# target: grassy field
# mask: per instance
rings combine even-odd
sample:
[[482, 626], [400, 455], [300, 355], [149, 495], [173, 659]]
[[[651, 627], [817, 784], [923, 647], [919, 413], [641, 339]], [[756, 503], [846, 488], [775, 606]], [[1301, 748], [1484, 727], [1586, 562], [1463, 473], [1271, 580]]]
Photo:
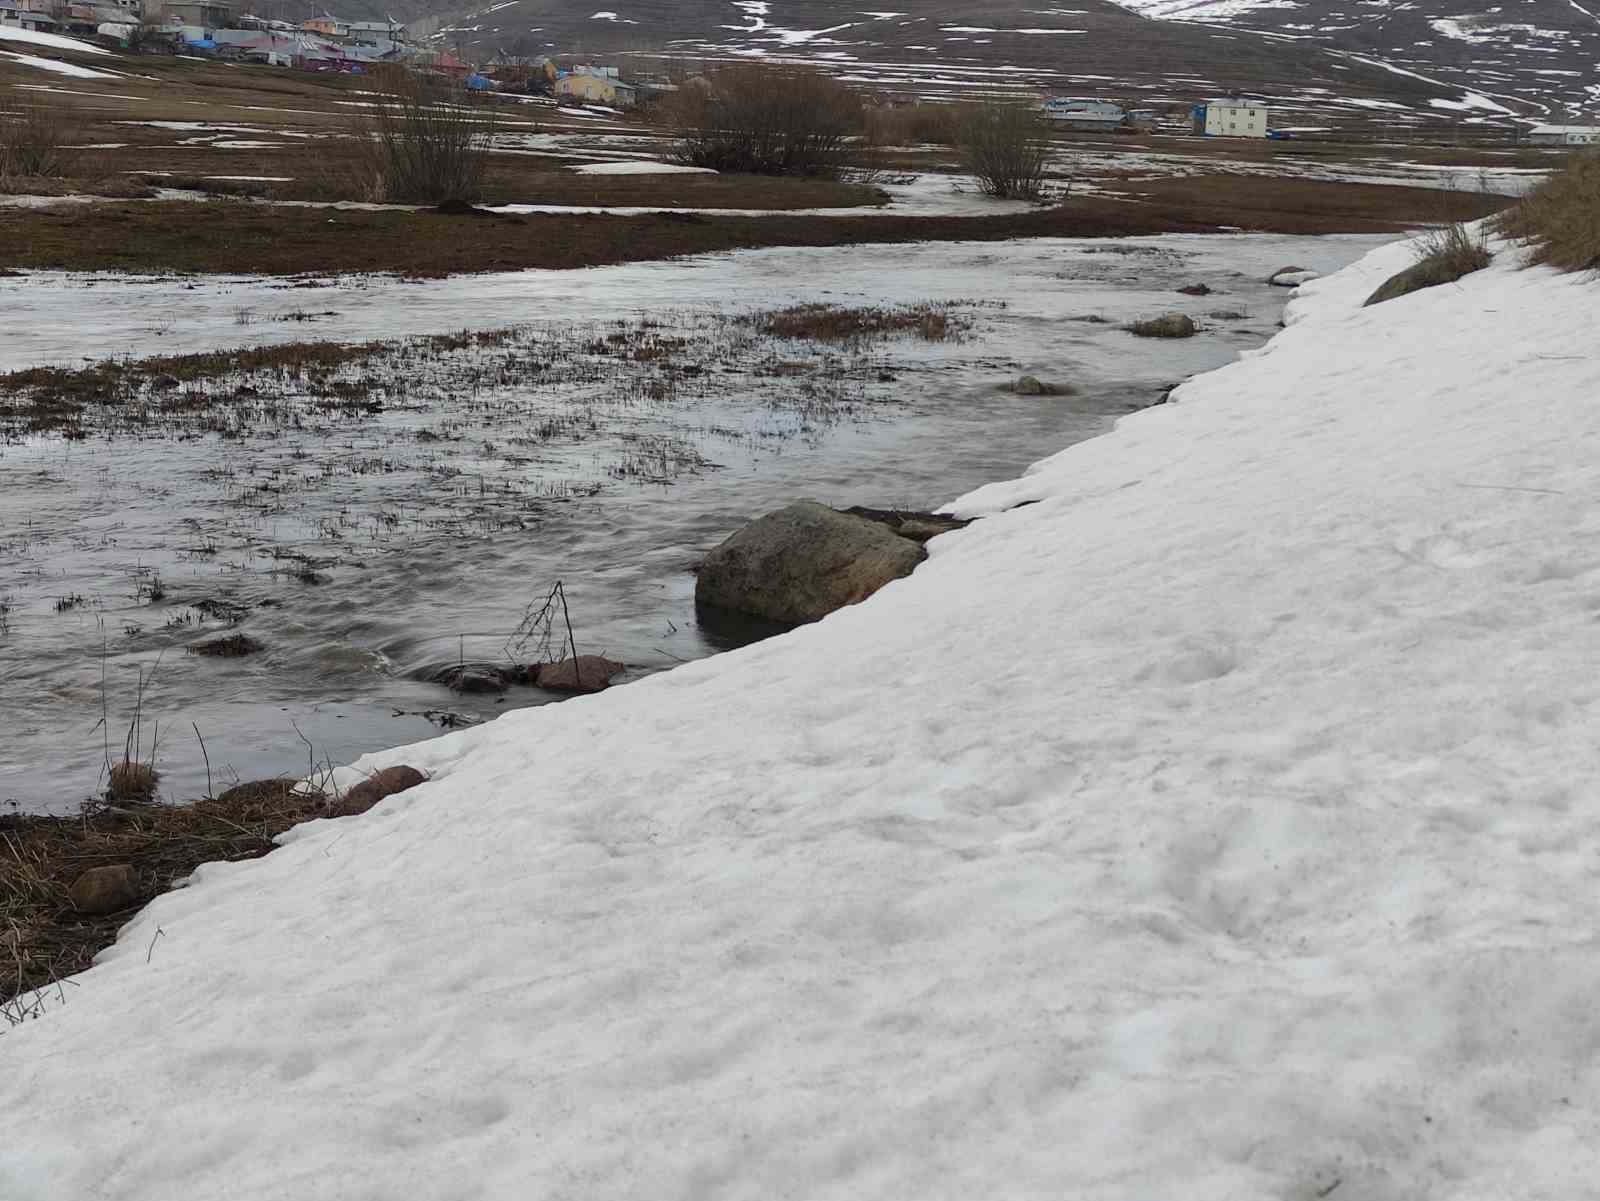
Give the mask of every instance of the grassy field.
[[[57, 196], [86, 193], [118, 201], [0, 208], [0, 269], [89, 269], [202, 272], [393, 272], [419, 276], [538, 267], [579, 267], [750, 247], [1054, 236], [1111, 236], [1238, 229], [1300, 234], [1402, 231], [1427, 223], [1481, 216], [1506, 204], [1502, 198], [1441, 189], [1343, 181], [1337, 175], [1408, 168], [1420, 157], [1447, 170], [1548, 166], [1553, 157], [1540, 149], [1317, 141], [1247, 142], [1161, 136], [1056, 135], [1051, 183], [1064, 198], [1054, 207], [986, 216], [826, 216], [797, 210], [883, 206], [889, 199], [873, 182], [683, 174], [581, 174], [581, 165], [671, 156], [671, 139], [643, 119], [505, 99], [480, 101], [496, 130], [496, 148], [485, 183], [486, 203], [660, 209], [652, 215], [447, 216], [430, 212], [329, 210], [250, 202], [363, 200], [352, 179], [358, 119], [373, 96], [370, 79], [158, 56], [105, 56], [41, 50], [41, 54], [116, 76], [79, 79], [0, 59], [0, 100], [47, 105], [70, 124], [77, 160], [66, 178], [0, 180], [0, 193]], [[892, 147], [879, 157], [885, 172], [930, 175], [960, 169], [950, 147]], [[736, 209], [772, 215], [730, 216], [670, 210]], [[190, 200], [159, 200], [157, 188], [181, 188]]]

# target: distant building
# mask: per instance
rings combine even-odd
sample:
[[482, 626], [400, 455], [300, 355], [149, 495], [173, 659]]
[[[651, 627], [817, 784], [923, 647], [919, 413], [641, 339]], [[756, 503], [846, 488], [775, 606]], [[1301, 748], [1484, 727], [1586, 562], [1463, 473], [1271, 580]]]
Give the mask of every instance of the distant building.
[[332, 38], [346, 36], [349, 32], [349, 25], [325, 13], [323, 16], [311, 18], [301, 23], [300, 28], [305, 31]]
[[1529, 130], [1526, 139], [1531, 143], [1541, 145], [1564, 145], [1569, 146], [1600, 145], [1600, 126], [1538, 125]]
[[51, 32], [57, 28], [58, 21], [45, 10], [45, 5], [34, 0], [0, 0], [0, 23], [36, 32]]
[[209, 29], [231, 27], [234, 22], [233, 6], [223, 0], [144, 0], [144, 16], [146, 23], [168, 26], [185, 26]]
[[555, 82], [554, 93], [557, 97], [589, 103], [631, 108], [637, 103], [638, 93], [636, 88], [621, 81], [619, 68], [581, 66], [560, 75]]
[[1057, 98], [1045, 102], [1041, 107], [1046, 118], [1059, 123], [1065, 128], [1089, 131], [1114, 132], [1125, 124], [1127, 115], [1119, 104], [1093, 98]]
[[1195, 106], [1192, 111], [1195, 133], [1210, 137], [1267, 138], [1269, 110], [1263, 102], [1234, 97], [1214, 100]]

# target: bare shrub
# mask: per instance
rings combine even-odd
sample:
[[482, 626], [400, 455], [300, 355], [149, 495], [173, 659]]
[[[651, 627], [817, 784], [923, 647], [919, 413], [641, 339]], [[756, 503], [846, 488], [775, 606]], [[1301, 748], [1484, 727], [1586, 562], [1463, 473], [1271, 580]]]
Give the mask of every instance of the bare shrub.
[[1600, 151], [1589, 151], [1573, 156], [1564, 169], [1551, 175], [1499, 219], [1499, 230], [1507, 236], [1531, 243], [1531, 261], [1550, 265], [1565, 271], [1600, 270]]
[[354, 133], [359, 142], [354, 169], [356, 192], [369, 201], [436, 205], [471, 204], [481, 200], [490, 147], [496, 128], [495, 110], [467, 103], [466, 95], [444, 78], [392, 67], [375, 75], [377, 96], [372, 108], [361, 110], [354, 119]]
[[1481, 232], [1474, 232], [1461, 223], [1454, 223], [1427, 232], [1416, 240], [1414, 251], [1417, 263], [1389, 278], [1366, 300], [1365, 305], [1376, 304], [1427, 288], [1456, 282], [1465, 276], [1491, 265], [1492, 255]]
[[982, 192], [998, 198], [1036, 200], [1042, 197], [1048, 146], [1038, 112], [1030, 106], [1014, 103], [982, 102], [965, 106], [955, 118], [955, 143], [968, 170], [975, 176]]
[[813, 70], [762, 64], [738, 64], [719, 68], [706, 75], [704, 83], [683, 87], [661, 106], [660, 120], [681, 139], [676, 156], [686, 164], [727, 172], [773, 175], [836, 176], [852, 165], [858, 151], [857, 138], [865, 126], [861, 98], [841, 84]]
[[867, 138], [870, 144], [881, 146], [900, 146], [930, 144], [955, 145], [957, 119], [956, 108], [947, 104], [918, 103], [914, 105], [870, 109], [866, 115]]
[[69, 174], [77, 161], [77, 154], [69, 147], [76, 132], [72, 122], [61, 110], [38, 104], [27, 104], [18, 107], [0, 110], [0, 178], [11, 177], [55, 178]]

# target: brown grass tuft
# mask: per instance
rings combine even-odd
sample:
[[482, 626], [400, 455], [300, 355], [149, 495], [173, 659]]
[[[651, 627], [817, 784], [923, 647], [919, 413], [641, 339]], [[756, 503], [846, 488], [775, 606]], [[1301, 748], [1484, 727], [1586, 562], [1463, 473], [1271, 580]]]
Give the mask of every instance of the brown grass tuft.
[[1589, 151], [1574, 156], [1563, 170], [1552, 175], [1499, 218], [1499, 230], [1507, 236], [1529, 242], [1532, 249], [1531, 261], [1567, 271], [1600, 270], [1600, 151]]
[[113, 801], [149, 802], [153, 799], [160, 774], [152, 765], [138, 762], [122, 761], [111, 767], [106, 799]]
[[1492, 255], [1482, 236], [1457, 223], [1429, 232], [1417, 240], [1415, 251], [1418, 260], [1413, 266], [1390, 277], [1364, 303], [1369, 306], [1427, 288], [1452, 283], [1491, 264]]

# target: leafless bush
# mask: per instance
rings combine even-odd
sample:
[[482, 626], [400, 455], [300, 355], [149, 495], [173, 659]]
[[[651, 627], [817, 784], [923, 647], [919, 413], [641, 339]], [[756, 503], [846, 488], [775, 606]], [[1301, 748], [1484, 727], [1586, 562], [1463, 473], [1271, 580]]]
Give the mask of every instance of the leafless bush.
[[72, 122], [61, 110], [40, 104], [28, 104], [13, 108], [0, 109], [0, 178], [11, 177], [57, 178], [70, 173], [78, 157], [68, 146], [74, 139], [75, 130]]
[[955, 145], [957, 114], [955, 106], [944, 104], [919, 103], [914, 105], [877, 108], [868, 111], [866, 122], [868, 143], [884, 146], [899, 146], [928, 144]]
[[1600, 150], [1576, 154], [1564, 169], [1550, 176], [1500, 218], [1499, 227], [1505, 235], [1532, 243], [1532, 262], [1545, 263], [1566, 271], [1600, 270]]
[[1048, 147], [1037, 111], [1021, 103], [982, 102], [965, 106], [955, 118], [955, 141], [967, 167], [976, 178], [982, 191], [998, 198], [1036, 200], [1042, 196]]
[[864, 120], [861, 99], [848, 88], [813, 70], [758, 64], [738, 64], [713, 70], [701, 82], [684, 86], [662, 107], [660, 119], [681, 138], [676, 156], [685, 163], [726, 172], [778, 175], [836, 176], [852, 165]]
[[353, 121], [358, 144], [355, 185], [362, 197], [371, 201], [438, 205], [474, 203], [481, 199], [489, 152], [496, 126], [494, 110], [468, 104], [465, 96], [444, 79], [419, 72], [395, 68], [375, 76], [379, 94], [373, 107], [360, 111]]

